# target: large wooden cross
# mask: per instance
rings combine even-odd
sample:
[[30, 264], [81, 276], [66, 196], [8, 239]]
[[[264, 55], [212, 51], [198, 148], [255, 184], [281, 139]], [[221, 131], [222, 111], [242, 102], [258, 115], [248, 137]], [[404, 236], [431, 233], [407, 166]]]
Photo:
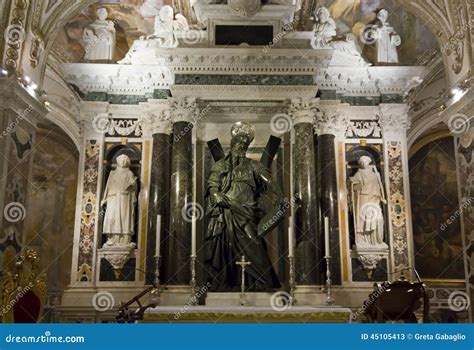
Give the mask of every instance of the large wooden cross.
[[[274, 136], [270, 136], [264, 151], [260, 160], [260, 161], [265, 167], [270, 168], [281, 143], [281, 138], [276, 137]], [[223, 148], [220, 143], [219, 139], [214, 139], [208, 142], [208, 146], [210, 150], [214, 160], [216, 162], [225, 157], [225, 153]]]

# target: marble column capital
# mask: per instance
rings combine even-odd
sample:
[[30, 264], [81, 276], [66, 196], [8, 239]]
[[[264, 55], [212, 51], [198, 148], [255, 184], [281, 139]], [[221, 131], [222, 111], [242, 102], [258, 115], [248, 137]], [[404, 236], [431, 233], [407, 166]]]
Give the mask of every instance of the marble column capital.
[[336, 107], [323, 110], [318, 114], [314, 124], [315, 133], [318, 135], [332, 135], [338, 138], [344, 137], [346, 131], [349, 123], [349, 116], [343, 113]]
[[408, 105], [404, 104], [379, 104], [380, 114], [380, 124], [382, 129], [383, 135], [385, 139], [394, 139], [399, 140], [402, 136], [402, 138], [406, 137], [406, 131], [410, 128], [411, 124], [408, 114], [409, 109]]
[[165, 134], [170, 135], [172, 131], [172, 122], [169, 110], [159, 110], [155, 111], [148, 111], [144, 113], [140, 119], [140, 123], [142, 127], [144, 137], [150, 137], [156, 134]]
[[318, 113], [319, 99], [313, 98], [315, 99], [295, 98], [290, 100], [290, 105], [288, 111], [288, 113], [292, 120], [294, 124], [307, 123], [313, 124], [317, 113]]
[[172, 123], [185, 122], [192, 123], [193, 125], [197, 123], [197, 117], [196, 119], [197, 111], [197, 105], [196, 98], [192, 97], [186, 97], [182, 98], [168, 98], [169, 107], [169, 111]]

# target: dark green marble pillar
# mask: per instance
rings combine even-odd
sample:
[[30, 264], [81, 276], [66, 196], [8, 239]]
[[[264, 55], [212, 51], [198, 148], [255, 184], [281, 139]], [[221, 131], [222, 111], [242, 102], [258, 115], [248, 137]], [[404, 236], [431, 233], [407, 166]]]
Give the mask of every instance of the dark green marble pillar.
[[169, 266], [167, 263], [163, 264], [169, 260], [168, 247], [170, 212], [169, 208], [170, 170], [171, 140], [170, 135], [163, 133], [158, 133], [153, 135], [152, 161], [150, 183], [148, 218], [147, 255], [146, 263], [147, 281], [154, 281], [155, 277], [156, 262], [155, 258], [156, 250], [157, 216], [161, 215], [161, 243], [160, 254], [162, 258], [160, 273], [160, 279], [161, 283], [165, 283], [169, 278]]
[[[324, 226], [324, 218], [329, 217], [330, 244], [331, 268], [331, 278], [333, 284], [341, 284], [341, 276], [339, 226], [338, 205], [337, 172], [335, 155], [335, 136], [328, 134], [318, 135], [318, 176], [320, 187], [320, 200], [322, 229]], [[324, 232], [322, 232], [320, 245], [324, 251]]]
[[315, 285], [322, 284], [322, 270], [323, 248], [318, 243], [320, 239], [318, 232], [318, 210], [316, 169], [315, 158], [315, 148], [313, 124], [308, 122], [294, 124], [295, 139], [293, 149], [293, 164], [294, 194], [301, 199], [301, 206], [296, 209], [294, 219], [296, 240], [295, 261], [296, 285]]
[[186, 121], [178, 121], [173, 124], [171, 170], [170, 205], [170, 230], [168, 250], [169, 257], [167, 261], [169, 274], [168, 284], [177, 285], [188, 285], [191, 279], [190, 272], [191, 236], [191, 221], [183, 212], [193, 201], [192, 187], [193, 179], [193, 153], [192, 134], [193, 124]]

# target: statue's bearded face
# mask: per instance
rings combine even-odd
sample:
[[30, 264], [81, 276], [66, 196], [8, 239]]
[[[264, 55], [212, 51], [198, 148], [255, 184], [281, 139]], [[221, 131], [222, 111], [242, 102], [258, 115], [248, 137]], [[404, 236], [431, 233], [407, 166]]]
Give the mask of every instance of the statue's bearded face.
[[248, 139], [245, 135], [237, 135], [232, 138], [231, 145], [231, 151], [232, 157], [234, 157], [240, 159], [244, 158], [248, 149], [249, 144]]

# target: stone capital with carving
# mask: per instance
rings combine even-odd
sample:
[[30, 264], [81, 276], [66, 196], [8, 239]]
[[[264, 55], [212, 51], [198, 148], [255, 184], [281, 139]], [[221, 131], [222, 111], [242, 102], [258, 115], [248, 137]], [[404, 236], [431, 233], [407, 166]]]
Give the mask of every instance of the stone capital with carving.
[[170, 135], [172, 131], [172, 121], [170, 111], [168, 105], [164, 106], [151, 105], [147, 105], [147, 106], [143, 108], [143, 113], [140, 119], [140, 123], [142, 127], [144, 137], [150, 137], [156, 134], [165, 134]]
[[316, 116], [319, 110], [319, 99], [311, 99], [295, 98], [290, 100], [290, 106], [288, 112], [290, 117], [291, 117], [294, 124], [309, 123], [313, 124]]
[[185, 122], [192, 123], [193, 125], [197, 123], [197, 117], [196, 119], [197, 111], [197, 105], [195, 97], [186, 97], [182, 98], [168, 98], [169, 105], [169, 109], [170, 117], [172, 123], [181, 122]]
[[322, 111], [318, 114], [314, 124], [315, 130], [316, 135], [333, 135], [337, 138], [344, 137], [346, 131], [349, 123], [349, 116], [343, 113], [338, 106], [331, 106], [320, 110]]
[[410, 127], [411, 123], [408, 116], [409, 107], [405, 104], [380, 104], [380, 124], [382, 128], [383, 133], [383, 137], [387, 139], [400, 139], [400, 137], [406, 137], [406, 132]]

